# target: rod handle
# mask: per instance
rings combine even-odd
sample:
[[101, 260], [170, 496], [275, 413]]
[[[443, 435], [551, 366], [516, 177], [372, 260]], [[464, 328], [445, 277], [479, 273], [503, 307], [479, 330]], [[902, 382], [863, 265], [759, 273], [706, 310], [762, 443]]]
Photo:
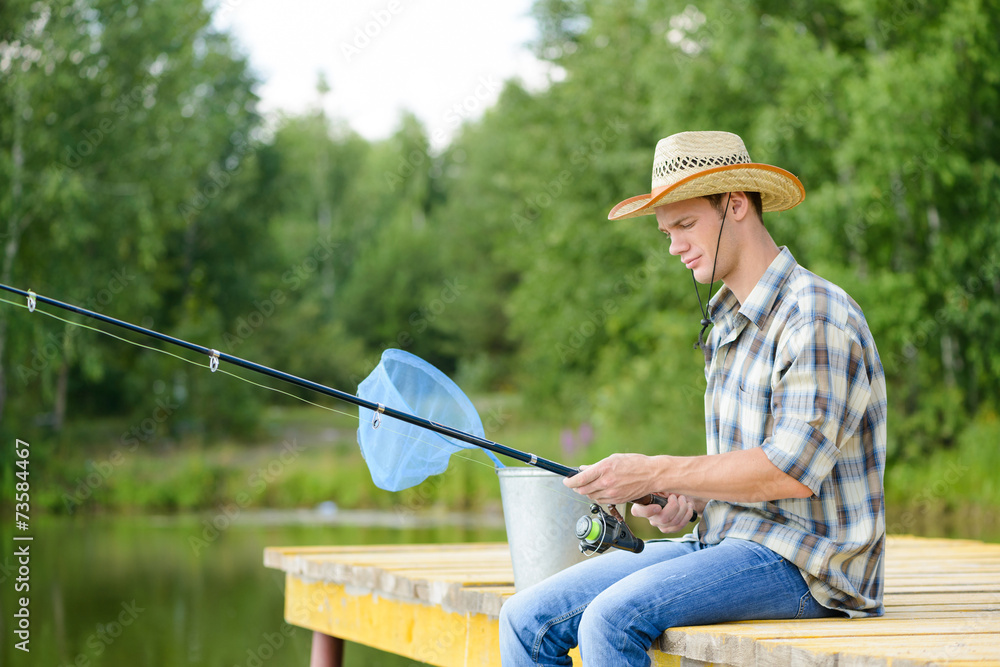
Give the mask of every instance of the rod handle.
[[[634, 504], [646, 505], [655, 504], [661, 507], [665, 507], [668, 501], [666, 497], [656, 494], [648, 494], [641, 498], [631, 501]], [[694, 522], [698, 520], [698, 515], [695, 511], [690, 522]]]

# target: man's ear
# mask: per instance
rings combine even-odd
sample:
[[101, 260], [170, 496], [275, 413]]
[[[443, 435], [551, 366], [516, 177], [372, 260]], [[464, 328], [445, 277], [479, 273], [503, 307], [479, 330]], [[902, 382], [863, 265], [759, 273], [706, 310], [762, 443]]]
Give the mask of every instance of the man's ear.
[[735, 221], [741, 221], [745, 219], [751, 208], [749, 198], [745, 192], [732, 192], [729, 196], [729, 213]]

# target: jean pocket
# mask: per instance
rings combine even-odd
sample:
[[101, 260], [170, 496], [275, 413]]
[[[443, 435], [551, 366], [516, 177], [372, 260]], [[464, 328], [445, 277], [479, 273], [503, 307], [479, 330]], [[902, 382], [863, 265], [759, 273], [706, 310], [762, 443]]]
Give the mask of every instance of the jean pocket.
[[795, 617], [797, 619], [812, 619], [832, 617], [845, 618], [850, 616], [846, 613], [839, 610], [829, 608], [819, 603], [809, 590], [800, 599], [798, 613]]
[[801, 597], [795, 619], [801, 619], [810, 607], [813, 599], [811, 592], [807, 590], [805, 594]]

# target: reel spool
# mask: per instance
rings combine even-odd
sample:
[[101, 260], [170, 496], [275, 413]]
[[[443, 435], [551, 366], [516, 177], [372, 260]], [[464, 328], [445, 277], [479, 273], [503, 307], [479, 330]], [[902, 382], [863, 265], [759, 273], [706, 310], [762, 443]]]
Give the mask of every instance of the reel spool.
[[612, 547], [636, 553], [642, 552], [644, 548], [644, 542], [633, 534], [615, 507], [610, 505], [610, 511], [606, 511], [597, 504], [592, 504], [590, 510], [592, 514], [581, 516], [576, 525], [576, 535], [580, 540], [580, 552], [601, 554]]

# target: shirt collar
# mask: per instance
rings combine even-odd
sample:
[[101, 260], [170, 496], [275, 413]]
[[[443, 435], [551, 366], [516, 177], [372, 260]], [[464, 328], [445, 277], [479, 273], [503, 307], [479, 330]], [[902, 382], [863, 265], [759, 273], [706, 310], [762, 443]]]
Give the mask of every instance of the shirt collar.
[[722, 329], [723, 338], [737, 325], [740, 316], [753, 323], [758, 329], [762, 328], [776, 300], [781, 288], [788, 279], [797, 263], [787, 247], [782, 246], [778, 254], [748, 296], [746, 301], [741, 305], [732, 290], [724, 285], [710, 302], [708, 310], [713, 323]]

